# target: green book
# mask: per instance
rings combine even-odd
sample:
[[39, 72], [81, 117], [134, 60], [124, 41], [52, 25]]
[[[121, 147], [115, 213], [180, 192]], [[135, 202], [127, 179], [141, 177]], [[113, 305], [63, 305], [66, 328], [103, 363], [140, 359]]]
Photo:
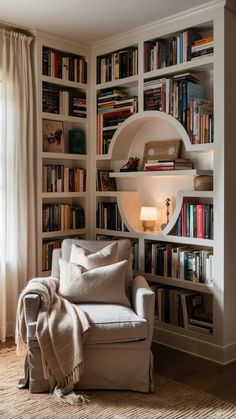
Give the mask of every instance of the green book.
[[69, 130], [68, 132], [69, 152], [69, 153], [76, 154], [86, 154], [86, 145], [85, 132], [82, 130]]

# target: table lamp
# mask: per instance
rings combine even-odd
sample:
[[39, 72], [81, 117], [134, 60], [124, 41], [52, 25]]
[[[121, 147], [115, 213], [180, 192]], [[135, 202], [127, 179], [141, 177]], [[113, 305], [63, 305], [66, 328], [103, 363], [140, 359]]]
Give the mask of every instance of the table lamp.
[[141, 207], [140, 215], [140, 219], [142, 222], [143, 231], [145, 232], [150, 231], [154, 231], [156, 225], [157, 215], [157, 208], [155, 207]]

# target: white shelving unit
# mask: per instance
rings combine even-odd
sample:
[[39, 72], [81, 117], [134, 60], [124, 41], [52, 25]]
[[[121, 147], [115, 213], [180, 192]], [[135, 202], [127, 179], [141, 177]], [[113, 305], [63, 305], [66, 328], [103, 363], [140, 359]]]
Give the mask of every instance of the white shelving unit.
[[[211, 249], [214, 255], [213, 280], [211, 284], [199, 283], [145, 273], [146, 278], [152, 283], [158, 283], [164, 286], [200, 292], [212, 303], [213, 319], [213, 334], [208, 335], [159, 321], [155, 321], [154, 340], [163, 344], [223, 363], [227, 363], [236, 358], [236, 332], [233, 322], [236, 311], [234, 300], [236, 293], [236, 283], [234, 279], [234, 262], [233, 239], [236, 233], [236, 223], [230, 200], [235, 204], [232, 181], [233, 177], [233, 157], [236, 147], [232, 135], [234, 131], [232, 96], [230, 89], [236, 90], [235, 84], [232, 80], [236, 65], [234, 57], [229, 63], [232, 52], [229, 40], [236, 36], [235, 13], [226, 6], [225, 1], [189, 12], [184, 15], [164, 20], [94, 44], [92, 56], [92, 113], [93, 117], [92, 136], [94, 143], [96, 138], [96, 97], [104, 88], [121, 87], [138, 96], [138, 113], [130, 117], [118, 127], [113, 137], [107, 154], [96, 156], [96, 146], [93, 147], [93, 190], [92, 205], [93, 211], [92, 226], [93, 236], [102, 235], [132, 238], [138, 240], [139, 270], [145, 272], [145, 252], [146, 244], [151, 241], [173, 243], [190, 246], [195, 249]], [[214, 102], [214, 143], [192, 144], [184, 127], [174, 118], [162, 112], [144, 110], [143, 88], [145, 79], [168, 77], [188, 72], [195, 74], [204, 86], [207, 98]], [[194, 28], [202, 33], [214, 36], [214, 55], [204, 56], [179, 64], [144, 73], [144, 45], [146, 41], [162, 38], [180, 33], [189, 28]], [[182, 139], [182, 155], [194, 161], [195, 170], [159, 172], [120, 172], [120, 168], [132, 156], [142, 159], [146, 141]], [[183, 201], [191, 199], [214, 204], [214, 239], [204, 239], [176, 236], [171, 231], [175, 224]], [[123, 49], [130, 45], [138, 45], [138, 75], [133, 77], [100, 84], [96, 84], [96, 63], [97, 57]], [[96, 227], [96, 213], [97, 203], [102, 202], [117, 202], [123, 220], [129, 231], [127, 232], [102, 229]], [[140, 205], [154, 206], [158, 207], [158, 223], [156, 231], [152, 233], [143, 233], [139, 217]], [[111, 192], [96, 191], [96, 169], [112, 169], [110, 176], [116, 179], [117, 191]], [[193, 180], [197, 174], [214, 174], [214, 191], [194, 191]], [[160, 227], [164, 220], [165, 208], [165, 201], [167, 197], [171, 198], [172, 208], [169, 225], [162, 231]], [[226, 71], [225, 63], [231, 69]]]
[[[38, 161], [37, 165], [38, 181], [38, 241], [37, 246], [38, 252], [38, 275], [46, 275], [50, 274], [50, 270], [45, 270], [43, 262], [47, 255], [43, 254], [43, 243], [75, 236], [86, 237], [88, 233], [89, 220], [87, 217], [89, 212], [90, 202], [88, 192], [88, 187], [90, 180], [88, 168], [88, 160], [87, 156], [90, 150], [90, 127], [88, 121], [90, 110], [89, 102], [90, 98], [90, 85], [85, 83], [69, 80], [65, 77], [63, 78], [47, 76], [43, 74], [43, 49], [44, 47], [65, 55], [78, 56], [84, 57], [89, 67], [90, 63], [90, 51], [87, 46], [77, 44], [67, 41], [42, 33], [38, 33], [36, 39], [37, 71], [37, 93], [38, 115]], [[42, 95], [43, 83], [48, 83], [59, 88], [74, 89], [84, 92], [86, 94], [87, 106], [87, 118], [48, 112], [43, 112], [42, 103]], [[42, 171], [43, 165], [60, 165], [71, 168], [81, 168], [86, 170], [86, 190], [82, 192], [42, 192]], [[54, 231], [43, 231], [42, 219], [43, 215], [43, 204], [61, 204], [78, 205], [82, 206], [86, 215], [85, 228]], [[65, 152], [45, 152], [43, 149], [43, 142], [42, 121], [45, 119], [55, 121], [59, 121], [63, 123], [63, 127], [65, 142]], [[86, 134], [86, 155], [78, 154], [70, 154], [68, 146], [68, 130], [82, 129]]]
[[[138, 271], [145, 272], [145, 251], [149, 243], [157, 242], [188, 246], [194, 249], [212, 249], [214, 259], [211, 283], [195, 283], [177, 278], [144, 273], [150, 283], [173, 288], [199, 292], [208, 303], [213, 314], [213, 333], [209, 335], [156, 320], [154, 331], [154, 341], [222, 363], [228, 363], [236, 358], [236, 330], [234, 324], [236, 312], [235, 250], [236, 224], [235, 209], [236, 203], [234, 186], [236, 145], [234, 134], [235, 130], [234, 99], [236, 95], [236, 61], [233, 40], [236, 36], [236, 10], [231, 1], [220, 0], [200, 8], [150, 24], [111, 38], [96, 42], [92, 46], [75, 44], [43, 34], [36, 34], [37, 67], [38, 139], [38, 161], [37, 166], [38, 180], [38, 271], [41, 272], [43, 240], [80, 234], [89, 239], [95, 239], [97, 235], [128, 237], [136, 241], [138, 250]], [[214, 143], [192, 144], [185, 129], [177, 119], [163, 112], [153, 111], [144, 111], [144, 82], [153, 78], [171, 78], [175, 75], [192, 72], [204, 87], [206, 98], [213, 101], [214, 109]], [[193, 27], [204, 35], [214, 35], [214, 54], [197, 58], [183, 63], [151, 71], [144, 71], [144, 60], [145, 42], [151, 41], [178, 34]], [[97, 97], [101, 91], [114, 87], [125, 89], [129, 95], [138, 97], [138, 112], [119, 125], [113, 136], [107, 154], [96, 154], [96, 137]], [[142, 161], [145, 143], [149, 141], [164, 140], [182, 139], [181, 155], [194, 161], [195, 170], [185, 171], [171, 171], [167, 173], [121, 173], [120, 169], [127, 161], [130, 156], [138, 157]], [[66, 128], [77, 127], [84, 127], [87, 134], [87, 156], [60, 153], [56, 156], [42, 151], [42, 119], [48, 118], [57, 121], [62, 121]], [[42, 162], [51, 162], [56, 165], [58, 161], [87, 168], [87, 188], [85, 193], [75, 194], [42, 194], [41, 187]], [[61, 50], [88, 57], [88, 85], [67, 81], [67, 82], [42, 75], [42, 45]], [[43, 113], [41, 108], [42, 100], [42, 82], [52, 83], [63, 87], [78, 88], [87, 92], [87, 120], [70, 116]], [[213, 239], [201, 239], [194, 237], [176, 236], [174, 229], [182, 202], [193, 202], [214, 204], [214, 230]], [[86, 228], [80, 231], [48, 232], [42, 233], [42, 203], [47, 202], [65, 202], [79, 202], [84, 205], [86, 212]], [[138, 48], [138, 74], [117, 80], [97, 84], [97, 72], [96, 65], [97, 57], [105, 56], [115, 51], [123, 50], [131, 45]], [[124, 224], [128, 229], [117, 231], [96, 226], [96, 214], [97, 204], [102, 202], [117, 203]], [[157, 230], [149, 234], [143, 232], [139, 218], [139, 211], [141, 205], [156, 206], [158, 210]], [[96, 191], [96, 177], [97, 169], [108, 169], [113, 171], [112, 176], [116, 179], [117, 191], [106, 192]], [[193, 181], [196, 174], [214, 173], [214, 191], [194, 191]], [[160, 226], [165, 220], [165, 200], [168, 196], [171, 200], [170, 224], [162, 231]]]

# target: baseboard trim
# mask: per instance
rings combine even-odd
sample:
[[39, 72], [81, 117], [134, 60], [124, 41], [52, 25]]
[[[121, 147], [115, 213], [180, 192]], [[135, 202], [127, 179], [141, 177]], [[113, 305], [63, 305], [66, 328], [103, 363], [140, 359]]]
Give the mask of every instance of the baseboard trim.
[[236, 360], [236, 342], [223, 346], [184, 335], [178, 334], [171, 331], [160, 329], [155, 328], [153, 335], [153, 342], [164, 345], [177, 350], [215, 362], [224, 365], [226, 365]]

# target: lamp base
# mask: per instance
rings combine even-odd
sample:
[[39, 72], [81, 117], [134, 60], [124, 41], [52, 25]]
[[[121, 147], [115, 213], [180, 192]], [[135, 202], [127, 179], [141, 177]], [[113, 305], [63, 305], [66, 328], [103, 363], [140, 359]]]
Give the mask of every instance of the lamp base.
[[156, 223], [154, 220], [143, 220], [142, 223], [143, 231], [145, 232], [149, 231], [154, 232]]

